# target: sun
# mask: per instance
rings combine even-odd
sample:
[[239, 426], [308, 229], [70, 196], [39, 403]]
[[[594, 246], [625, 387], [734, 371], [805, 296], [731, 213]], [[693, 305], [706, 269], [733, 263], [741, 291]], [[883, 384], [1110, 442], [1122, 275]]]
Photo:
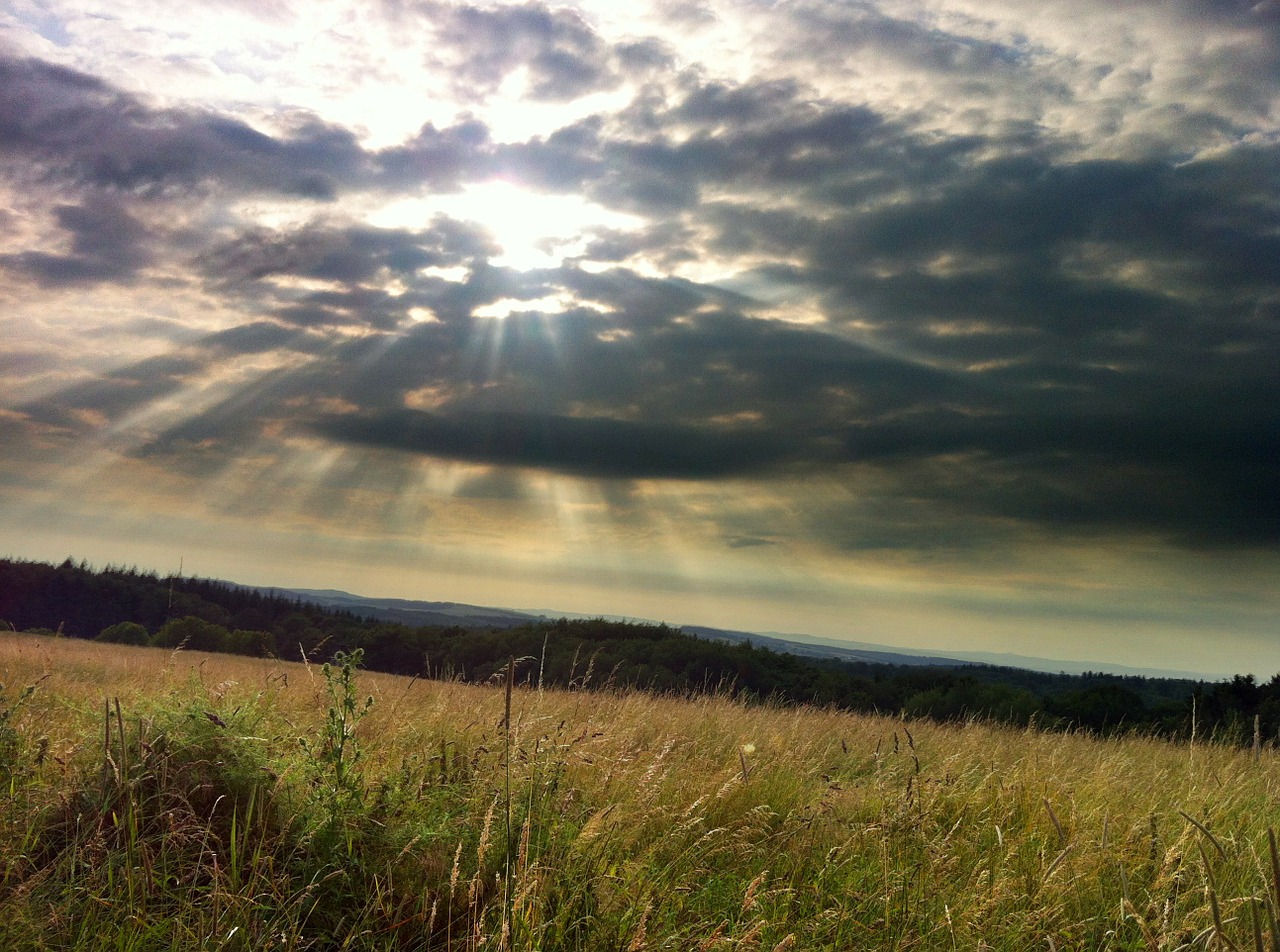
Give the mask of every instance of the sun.
[[369, 222], [380, 228], [419, 228], [437, 214], [481, 225], [502, 249], [489, 263], [522, 271], [559, 266], [565, 259], [582, 253], [592, 233], [602, 229], [625, 231], [636, 229], [642, 222], [638, 217], [608, 209], [578, 196], [538, 192], [506, 180], [494, 180], [468, 186], [458, 193], [399, 200], [384, 206], [368, 217]]

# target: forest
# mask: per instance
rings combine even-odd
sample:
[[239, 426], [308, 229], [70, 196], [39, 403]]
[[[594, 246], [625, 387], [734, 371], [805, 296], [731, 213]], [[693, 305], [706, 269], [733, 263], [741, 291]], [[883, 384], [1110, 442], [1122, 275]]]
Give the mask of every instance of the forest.
[[1280, 731], [1280, 673], [1264, 683], [1244, 674], [1219, 683], [1100, 674], [1051, 674], [995, 666], [917, 667], [796, 656], [749, 644], [699, 639], [671, 626], [592, 619], [543, 621], [508, 628], [412, 627], [309, 604], [299, 598], [210, 579], [169, 576], [114, 565], [99, 569], [70, 559], [58, 564], [0, 559], [0, 630], [37, 632], [114, 643], [316, 661], [359, 648], [370, 671], [480, 683], [500, 675], [513, 658], [520, 683], [602, 689], [637, 689], [680, 696], [722, 692], [745, 700], [895, 714], [946, 721], [974, 719], [1103, 734], [1141, 732], [1179, 739], [1212, 738], [1236, 744], [1273, 740]]

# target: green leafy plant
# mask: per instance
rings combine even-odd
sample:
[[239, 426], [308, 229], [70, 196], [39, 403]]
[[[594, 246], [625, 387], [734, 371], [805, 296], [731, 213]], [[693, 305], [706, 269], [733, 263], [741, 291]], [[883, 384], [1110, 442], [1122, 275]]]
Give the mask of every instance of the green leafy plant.
[[331, 663], [325, 663], [321, 668], [329, 703], [319, 739], [300, 738], [300, 745], [311, 758], [320, 775], [319, 779], [335, 807], [344, 801], [359, 801], [362, 797], [362, 784], [358, 770], [361, 752], [355, 733], [357, 726], [375, 704], [372, 696], [366, 696], [362, 702], [357, 693], [356, 673], [363, 660], [363, 649], [356, 649], [351, 652], [337, 652]]

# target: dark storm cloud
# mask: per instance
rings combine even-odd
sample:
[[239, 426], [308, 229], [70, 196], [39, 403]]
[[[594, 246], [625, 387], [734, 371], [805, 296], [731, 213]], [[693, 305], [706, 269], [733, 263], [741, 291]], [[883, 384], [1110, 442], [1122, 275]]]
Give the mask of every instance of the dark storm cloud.
[[582, 260], [611, 263], [621, 262], [636, 255], [645, 254], [667, 269], [696, 260], [698, 256], [696, 233], [686, 225], [673, 222], [664, 223], [632, 232], [611, 229], [598, 229], [580, 256]]
[[798, 106], [803, 105], [804, 87], [793, 78], [754, 81], [749, 83], [732, 83], [710, 79], [695, 71], [685, 71], [679, 81], [685, 95], [663, 116], [663, 120], [703, 127], [709, 132], [727, 128], [737, 130], [746, 128], [775, 125], [780, 121], [791, 123]]
[[169, 186], [191, 188], [214, 183], [246, 192], [259, 190], [318, 200], [333, 199], [337, 181], [357, 178], [367, 160], [351, 132], [313, 119], [298, 119], [288, 135], [278, 138], [261, 133], [240, 121], [199, 109], [158, 109], [93, 77], [37, 60], [0, 57], [0, 155], [24, 161], [32, 175], [67, 177], [80, 184], [156, 195]]
[[[527, 272], [476, 265], [463, 282], [412, 277], [395, 305], [403, 310], [405, 298], [442, 316], [441, 322], [401, 327], [396, 333], [334, 342], [262, 320], [208, 335], [184, 370], [206, 369], [230, 355], [290, 350], [316, 355], [314, 363], [279, 374], [217, 410], [204, 412], [141, 449], [150, 459], [198, 446], [206, 459], [215, 445], [228, 451], [258, 437], [266, 420], [303, 425], [327, 398], [358, 411], [333, 417], [311, 429], [339, 442], [392, 447], [439, 457], [613, 478], [708, 478], [839, 458], [840, 415], [816, 411], [825, 390], [858, 378], [877, 405], [892, 404], [906, 394], [941, 393], [951, 385], [932, 371], [885, 359], [849, 341], [751, 319], [739, 310], [751, 302], [734, 294], [685, 281], [647, 279], [622, 268], [594, 274], [569, 267]], [[500, 321], [468, 317], [477, 306], [501, 298], [528, 299], [564, 292], [598, 303], [606, 312], [584, 307], [554, 315], [519, 311]], [[359, 302], [360, 288], [304, 295], [310, 307], [360, 316], [367, 327], [392, 306], [379, 291], [363, 292], [379, 299]], [[123, 382], [114, 378], [48, 402], [48, 406], [113, 406]], [[425, 387], [440, 409], [432, 415], [407, 412], [404, 404]], [[116, 373], [132, 387], [142, 374], [132, 368]], [[394, 431], [401, 422], [411, 426], [401, 438]], [[184, 381], [176, 375], [167, 382], [170, 390]]]
[[240, 325], [205, 336], [198, 341], [202, 346], [229, 354], [254, 354], [282, 350], [287, 350], [305, 353], [316, 351], [324, 346], [321, 341], [303, 332], [268, 321], [259, 321], [253, 323]]
[[[1191, 332], [1193, 322], [1186, 296], [1169, 289], [1187, 283], [1212, 296], [1197, 302], [1231, 321], [1230, 308], [1265, 300], [1280, 279], [1276, 199], [1280, 152], [1273, 145], [1243, 144], [1198, 160], [1065, 161], [1056, 143], [923, 135], [864, 109], [810, 100], [796, 84], [774, 82], [731, 87], [721, 83], [689, 88], [641, 122], [630, 115], [626, 129], [680, 123], [690, 133], [677, 144], [656, 135], [647, 142], [619, 141], [604, 126], [578, 127], [577, 146], [589, 156], [607, 156], [614, 170], [584, 185], [607, 201], [614, 175], [630, 182], [663, 181], [665, 194], [699, 195], [710, 185], [765, 197], [782, 189], [797, 202], [765, 209], [744, 200], [700, 202], [695, 222], [711, 228], [710, 246], [722, 252], [805, 261], [786, 278], [794, 286], [824, 286], [886, 321], [889, 334], [913, 331], [910, 319], [982, 319], [1035, 333], [1056, 322], [1064, 340], [1160, 322]], [[1160, 277], [1142, 287], [1079, 259], [1089, 253], [1151, 269]], [[631, 246], [602, 238], [597, 245], [602, 260], [616, 261], [643, 241], [630, 235]], [[992, 149], [1003, 143], [1015, 154], [991, 158]], [[551, 143], [526, 145], [532, 155]], [[950, 273], [933, 265], [951, 259]]]
[[[1280, 545], [1280, 148], [1261, 140], [1230, 144], [1210, 154], [1081, 161], [1041, 129], [997, 122], [983, 135], [951, 135], [916, 117], [823, 98], [796, 78], [731, 82], [695, 69], [671, 70], [668, 50], [645, 40], [610, 46], [574, 13], [531, 3], [492, 8], [426, 3], [411, 8], [457, 53], [458, 78], [483, 97], [522, 67], [536, 99], [567, 100], [648, 71], [632, 104], [519, 143], [495, 143], [479, 120], [426, 128], [399, 147], [365, 153], [347, 131], [312, 121], [272, 137], [207, 111], [155, 109], [88, 76], [33, 61], [0, 62], [0, 150], [46, 178], [64, 177], [99, 193], [55, 205], [61, 251], [12, 253], [2, 263], [46, 285], [136, 280], [159, 252], [140, 203], [201, 186], [329, 199], [347, 189], [448, 189], [498, 173], [531, 188], [576, 194], [645, 218], [637, 230], [596, 230], [575, 265], [521, 272], [488, 264], [498, 248], [480, 228], [440, 217], [417, 228], [382, 229], [329, 219], [278, 229], [223, 227], [217, 241], [191, 251], [206, 291], [243, 310], [245, 322], [202, 338], [172, 364], [138, 364], [21, 410], [33, 420], [75, 427], [86, 409], [120, 420], [234, 356], [282, 351], [310, 356], [145, 442], [136, 455], [211, 475], [276, 432], [399, 457], [460, 460], [494, 469], [464, 492], [483, 498], [519, 498], [520, 467], [605, 479], [827, 478], [873, 496], [840, 512], [799, 499], [821, 539], [844, 548], [925, 548], [1024, 532], [1146, 532], [1190, 545]], [[891, 19], [866, 6], [795, 5], [802, 30], [840, 21], [857, 48], [883, 50], [957, 82], [1004, 81], [1028, 68], [1021, 51]], [[657, 266], [750, 255], [730, 289], [641, 275], [635, 258]], [[1258, 63], [1273, 49], [1257, 14], [1227, 5], [1196, 7], [1199, 16], [1250, 24]], [[762, 319], [800, 299], [817, 309], [812, 326]], [[758, 526], [724, 531], [727, 546], [750, 547], [774, 541]], [[477, 309], [503, 300], [518, 302], [505, 320], [476, 318]], [[558, 315], [522, 309], [519, 302], [565, 299]], [[461, 280], [446, 280], [431, 268], [461, 269]], [[1046, 79], [1039, 94], [1065, 95]], [[436, 320], [410, 323], [415, 308]]]
[[426, 185], [441, 191], [454, 191], [465, 181], [483, 179], [493, 172], [492, 151], [488, 128], [479, 120], [463, 118], [454, 125], [441, 129], [430, 123], [424, 125], [414, 137], [401, 145], [387, 148], [373, 155], [377, 184], [390, 190]]
[[283, 132], [268, 135], [235, 118], [196, 106], [161, 108], [86, 74], [35, 59], [22, 59], [0, 54], [0, 157], [22, 163], [23, 175], [34, 182], [55, 181], [170, 200], [177, 190], [219, 189], [235, 194], [272, 193], [296, 199], [328, 203], [351, 189], [394, 189], [426, 185], [441, 189], [456, 189], [466, 178], [484, 174], [487, 129], [474, 119], [441, 130], [429, 124], [405, 144], [374, 153], [363, 150], [352, 131], [301, 112], [283, 118]]
[[[1233, 407], [1213, 404], [1222, 397], [1200, 395], [1200, 401], [1179, 408], [1171, 399], [1107, 412], [1100, 409], [1069, 413], [1034, 405], [1021, 412], [1008, 403], [1003, 412], [984, 416], [941, 410], [868, 423], [850, 431], [847, 448], [851, 460], [910, 467], [917, 491], [927, 486], [941, 501], [1061, 528], [1135, 528], [1171, 534], [1187, 544], [1217, 545], [1244, 540], [1270, 545], [1280, 544], [1280, 417], [1274, 406]], [[927, 459], [948, 461], [947, 469], [928, 476], [917, 465]]]
[[1230, 188], [1220, 187], [1237, 161], [1207, 159], [1183, 165], [1161, 162], [1093, 161], [1059, 165], [1038, 157], [986, 162], [955, 178], [940, 197], [902, 203], [847, 220], [847, 231], [831, 230], [828, 262], [834, 267], [844, 260], [918, 263], [947, 250], [975, 257], [990, 255], [1025, 261], [1047, 254], [1059, 258], [1080, 242], [1109, 243], [1132, 255], [1148, 254], [1192, 270], [1191, 278], [1232, 287], [1276, 283], [1280, 276], [1280, 238], [1269, 230], [1280, 218], [1280, 204], [1265, 190], [1274, 183], [1280, 151], [1274, 146], [1258, 156], [1260, 167], [1255, 182], [1235, 180]]
[[217, 282], [238, 285], [274, 276], [310, 278], [357, 285], [379, 275], [409, 277], [421, 268], [471, 265], [498, 252], [496, 244], [477, 228], [439, 215], [428, 227], [420, 230], [374, 228], [362, 225], [315, 222], [288, 231], [259, 228], [245, 231], [207, 251], [199, 262], [204, 273]]
[[909, 187], [917, 188], [942, 180], [968, 164], [975, 153], [993, 144], [975, 137], [945, 137], [921, 133], [866, 106], [824, 101], [796, 81], [752, 81], [741, 85], [709, 80], [696, 71], [687, 71], [665, 85], [650, 87], [607, 122], [592, 116], [543, 138], [494, 148], [494, 165], [536, 186], [555, 191], [577, 190], [603, 205], [660, 219], [701, 208], [706, 189], [728, 190], [771, 202], [780, 196], [824, 202], [826, 213], [841, 211]]
[[[922, 393], [902, 417], [866, 420], [851, 431], [849, 457], [900, 477], [913, 496], [959, 512], [988, 514], [1066, 530], [1144, 530], [1196, 545], [1280, 544], [1280, 473], [1275, 406], [1280, 405], [1280, 383], [1273, 370], [1280, 358], [1275, 321], [1261, 316], [1280, 288], [1277, 204], [1266, 188], [1279, 163], [1251, 149], [1187, 165], [1115, 162], [1060, 165], [1041, 160], [979, 165], [932, 196], [849, 217], [815, 229], [808, 245], [785, 227], [754, 233], [793, 237], [789, 252], [805, 249], [812, 267], [791, 270], [787, 279], [829, 287], [831, 314], [847, 313], [876, 322], [878, 339], [951, 366], [999, 364], [974, 375], [958, 412], [946, 412]], [[1163, 275], [1164, 281], [1135, 286], [1103, 269], [1080, 269], [1073, 259], [1084, 252]], [[1252, 170], [1245, 180], [1221, 187], [1243, 161]], [[950, 275], [929, 266], [949, 256], [960, 266]]]
[[347, 327], [393, 328], [405, 319], [405, 303], [382, 290], [358, 289], [314, 292], [301, 296], [296, 302], [282, 305], [271, 311], [272, 317], [286, 324], [300, 328], [317, 330]]
[[[247, 229], [205, 251], [197, 262], [213, 291], [242, 299], [290, 326], [318, 328], [349, 325], [391, 328], [403, 322], [412, 307], [434, 310], [442, 318], [469, 314], [472, 308], [495, 300], [510, 288], [494, 287], [487, 292], [480, 286], [495, 270], [483, 264], [499, 250], [490, 237], [478, 227], [438, 215], [423, 229], [386, 229], [348, 223], [316, 221], [291, 229]], [[464, 301], [456, 283], [418, 273], [424, 269], [466, 267], [472, 274], [465, 288], [473, 293]], [[305, 279], [329, 282], [334, 286], [324, 290], [299, 290], [290, 279]], [[392, 279], [403, 281], [411, 293], [395, 295], [384, 288]]]
[[577, 192], [586, 184], [608, 171], [601, 149], [603, 142], [603, 117], [593, 116], [561, 128], [544, 137], [537, 137], [530, 143], [501, 146], [494, 149], [494, 167], [519, 180], [554, 191]]
[[[1180, 393], [1181, 380], [1152, 378], [1108, 387], [1102, 372], [1081, 391], [1028, 391], [1026, 378], [940, 373], [813, 331], [786, 330], [729, 313], [697, 318], [690, 327], [664, 319], [626, 339], [606, 342], [591, 332], [602, 323], [586, 317], [557, 320], [555, 344], [540, 333], [540, 318], [508, 317], [495, 350], [481, 345], [479, 363], [449, 357], [460, 345], [444, 328], [432, 327], [383, 351], [360, 374], [342, 381], [333, 392], [370, 410], [321, 418], [314, 431], [340, 443], [393, 448], [426, 456], [612, 478], [708, 478], [749, 473], [872, 470], [910, 487], [911, 506], [889, 519], [906, 501], [885, 498], [879, 519], [846, 524], [845, 546], [920, 545], [930, 523], [938, 545], [979, 530], [960, 521], [963, 513], [1071, 532], [1143, 530], [1193, 545], [1280, 544], [1275, 488], [1280, 484], [1280, 427], [1266, 401], [1275, 389], [1214, 386]], [[430, 414], [403, 410], [402, 395], [424, 384], [435, 387], [446, 404]], [[601, 416], [577, 420], [555, 410], [588, 405]], [[838, 520], [823, 530], [828, 537], [840, 529]], [[611, 417], [625, 408], [637, 419]], [[520, 413], [520, 402], [539, 410]]]
[[[799, 456], [830, 465], [830, 431], [845, 414], [844, 460], [907, 486], [925, 522], [945, 511], [960, 519], [965, 511], [1067, 530], [1141, 529], [1192, 544], [1280, 544], [1274, 406], [1280, 405], [1277, 303], [1280, 298], [1280, 149], [1261, 143], [1242, 143], [1190, 162], [1180, 155], [1140, 160], [1071, 161], [1052, 140], [929, 136], [863, 109], [813, 100], [795, 83], [716, 84], [684, 78], [679, 92], [632, 105], [619, 126], [583, 122], [565, 137], [580, 158], [555, 165], [579, 170], [593, 198], [657, 216], [648, 234], [678, 234], [674, 212], [688, 211], [714, 250], [792, 263], [761, 266], [739, 284], [766, 298], [810, 289], [834, 323], [870, 324], [869, 348], [856, 360], [795, 357], [734, 319], [695, 322], [696, 330], [663, 329], [681, 348], [666, 350], [659, 335], [632, 343], [663, 369], [644, 385], [661, 394], [668, 379], [683, 402], [633, 399], [642, 390], [625, 371], [614, 378], [620, 405], [641, 406], [656, 420], [673, 413], [756, 411], [765, 429], [792, 418], [824, 421], [790, 446]], [[644, 234], [601, 234], [586, 256], [615, 263], [653, 247]], [[744, 199], [709, 203], [698, 198], [711, 186], [764, 196], [785, 188], [791, 204], [763, 209]], [[815, 329], [793, 332], [816, 350], [838, 339]], [[552, 140], [522, 146], [535, 170]], [[851, 394], [849, 405], [833, 409], [821, 388]], [[618, 302], [618, 289], [596, 289], [593, 299]], [[666, 322], [680, 309], [640, 309]], [[664, 183], [657, 201], [644, 191], [655, 180]], [[660, 130], [679, 127], [686, 133], [677, 143]], [[720, 382], [711, 400], [702, 382]]]
[[[482, 264], [486, 246], [436, 233], [319, 227], [241, 241], [240, 254], [211, 255], [209, 273], [248, 283], [272, 275], [323, 277], [346, 289], [308, 293], [291, 303], [296, 323], [392, 326], [407, 306], [423, 306], [447, 322], [400, 335], [363, 358], [335, 351], [301, 392], [340, 398], [360, 411], [322, 418], [312, 430], [341, 443], [392, 448], [435, 457], [614, 478], [697, 478], [821, 467], [869, 467], [911, 486], [919, 519], [880, 520], [878, 533], [851, 525], [847, 545], [917, 544], [927, 522], [964, 511], [1076, 532], [1124, 525], [1206, 545], [1232, 538], [1271, 543], [1276, 533], [1265, 499], [1276, 477], [1262, 414], [1275, 389], [1268, 376], [1268, 333], [1259, 316], [1257, 294], [1274, 288], [1268, 195], [1273, 158], [1257, 149], [1179, 168], [1152, 162], [1056, 164], [1046, 155], [1007, 162], [962, 162], [972, 144], [929, 146], [949, 158], [947, 176], [906, 142], [907, 161], [883, 172], [909, 182], [914, 166], [932, 176], [927, 194], [887, 206], [828, 207], [820, 223], [798, 210], [761, 212], [739, 205], [704, 205], [701, 223], [716, 228], [716, 245], [803, 263], [759, 272], [761, 281], [819, 290], [833, 318], [855, 305], [877, 324], [877, 339], [900, 349], [885, 353], [819, 328], [782, 327], [750, 318], [755, 301], [687, 282], [642, 278], [624, 267], [598, 273], [566, 268], [523, 273]], [[684, 121], [706, 123], [721, 155], [758, 163], [762, 134], [786, 155], [789, 134], [812, 153], [814, 130], [848, 126], [802, 108], [794, 128], [751, 103], [767, 97], [760, 89], [736, 98], [717, 89]], [[1097, 243], [1117, 255], [1171, 267], [1202, 290], [1199, 303], [1064, 266], [1085, 243]], [[852, 163], [871, 171], [889, 165], [874, 136], [829, 136], [823, 164], [792, 177], [819, 194]], [[472, 319], [474, 309], [502, 298], [528, 300], [562, 291], [603, 305], [606, 313], [516, 314], [499, 323]], [[621, 260], [669, 235], [695, 247], [699, 238], [674, 223], [654, 223], [648, 234], [600, 237], [601, 258]], [[1162, 409], [1183, 400], [1187, 380], [1197, 380], [1195, 427]], [[425, 414], [403, 408], [408, 393], [432, 387], [441, 409]], [[408, 287], [396, 300], [359, 282], [394, 272]], [[462, 282], [425, 278], [415, 270], [430, 263], [466, 266]], [[943, 254], [981, 261], [981, 267], [948, 274], [927, 268]], [[689, 162], [692, 181], [728, 180], [723, 164]], [[1183, 375], [1150, 373], [1172, 357], [1197, 363]], [[1233, 343], [1249, 348], [1206, 359], [1206, 349]], [[1171, 488], [1158, 501], [1142, 499], [1151, 482]], [[1002, 365], [975, 374], [959, 368], [993, 361]], [[1126, 362], [1127, 370], [1092, 365], [1102, 359]], [[953, 525], [938, 537], [958, 539], [964, 530]], [[792, 174], [775, 162], [767, 174]]]
[[80, 205], [58, 205], [53, 210], [53, 216], [69, 246], [68, 254], [28, 251], [0, 256], [0, 269], [9, 269], [29, 276], [45, 287], [70, 286], [105, 281], [126, 284], [131, 282], [136, 271], [151, 261], [152, 255], [149, 245], [152, 239], [147, 227], [130, 213], [119, 199], [103, 196], [92, 196]]
[[777, 461], [780, 448], [755, 436], [598, 418], [578, 418], [513, 412], [443, 416], [404, 409], [371, 417], [346, 415], [318, 419], [314, 427], [319, 434], [338, 441], [402, 450], [423, 455], [472, 462], [550, 470], [576, 475], [603, 478], [658, 478], [705, 479], [750, 473]]
[[[824, 464], [839, 460], [849, 404], [824, 407], [833, 389], [856, 386], [861, 410], [891, 408], [911, 399], [956, 399], [967, 390], [947, 375], [882, 355], [839, 337], [753, 319], [734, 308], [735, 296], [694, 284], [645, 278], [624, 270], [592, 274], [566, 267], [522, 276], [531, 286], [507, 288], [528, 295], [565, 290], [600, 303], [608, 312], [584, 308], [552, 315], [518, 311], [502, 320], [461, 320], [420, 326], [378, 343], [351, 342], [329, 353], [335, 372], [316, 372], [317, 391], [363, 409], [344, 423], [332, 420], [321, 429], [330, 439], [395, 446], [436, 456], [635, 478], [757, 471], [788, 464]], [[544, 430], [530, 429], [534, 438], [547, 433], [547, 444], [519, 444], [507, 416], [516, 412], [551, 421]], [[430, 388], [439, 411], [432, 417], [401, 413], [407, 399], [421, 388]], [[507, 426], [468, 443], [461, 431], [492, 420]], [[691, 455], [680, 446], [688, 439], [704, 441], [721, 463]], [[417, 428], [397, 441], [393, 429], [402, 422]], [[633, 454], [619, 452], [624, 436], [635, 438]], [[465, 283], [451, 288], [458, 297], [477, 293]], [[507, 459], [498, 452], [509, 435], [515, 447]], [[670, 447], [660, 446], [659, 435], [670, 435]], [[579, 417], [599, 420], [591, 424], [571, 422]]]

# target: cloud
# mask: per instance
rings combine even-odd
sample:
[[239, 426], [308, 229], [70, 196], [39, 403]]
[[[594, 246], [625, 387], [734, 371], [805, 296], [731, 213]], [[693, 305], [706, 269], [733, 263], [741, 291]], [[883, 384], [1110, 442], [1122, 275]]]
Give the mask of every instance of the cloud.
[[358, 285], [380, 274], [410, 278], [421, 269], [471, 265], [497, 253], [497, 247], [480, 229], [438, 215], [427, 229], [416, 230], [376, 228], [359, 224], [314, 222], [289, 230], [258, 228], [245, 230], [205, 252], [199, 262], [210, 279], [223, 284], [238, 285], [280, 275]]
[[238, 118], [198, 104], [160, 106], [139, 95], [125, 92], [96, 77], [37, 59], [0, 55], [0, 156], [26, 163], [26, 177], [34, 182], [53, 176], [72, 184], [159, 199], [173, 199], [175, 189], [193, 192], [216, 190], [232, 194], [271, 194], [305, 202], [332, 203], [342, 193], [359, 189], [383, 190], [425, 185], [443, 189], [455, 188], [468, 176], [481, 173], [488, 130], [472, 118], [440, 130], [428, 122], [411, 141], [373, 153], [361, 147], [354, 132], [299, 109], [276, 116], [273, 131], [263, 131]]
[[781, 448], [748, 434], [727, 433], [668, 425], [660, 426], [606, 418], [582, 418], [520, 413], [457, 414], [449, 417], [417, 411], [403, 410], [372, 416], [321, 417], [313, 424], [317, 434], [340, 441], [401, 450], [442, 459], [547, 470], [580, 476], [611, 479], [705, 479], [750, 473], [781, 458]]
[[21, 405], [17, 408], [27, 419], [42, 424], [64, 428], [70, 433], [84, 435], [97, 429], [93, 421], [112, 422], [179, 390], [190, 376], [200, 371], [204, 365], [198, 358], [179, 355], [171, 355], [144, 359], [128, 366], [102, 375], [95, 380], [73, 386], [47, 397]]
[[31, 175], [60, 175], [77, 184], [158, 196], [168, 187], [195, 188], [214, 185], [242, 192], [266, 191], [320, 202], [334, 199], [338, 181], [357, 177], [367, 159], [351, 132], [308, 116], [295, 119], [287, 135], [278, 138], [256, 130], [244, 122], [200, 107], [159, 108], [87, 74], [37, 60], [0, 57], [0, 155], [28, 162]]
[[[1055, 414], [1045, 410], [985, 417], [942, 411], [852, 428], [846, 445], [850, 460], [886, 463], [890, 472], [899, 467], [909, 472], [917, 497], [1058, 529], [1109, 532], [1137, 530], [1171, 537], [1180, 544], [1215, 546], [1244, 543], [1272, 547], [1280, 544], [1280, 509], [1273, 489], [1280, 484], [1280, 414], [1269, 408], [1254, 408], [1247, 419], [1198, 406], [1179, 415], [1161, 407], [1135, 407], [1131, 412]], [[945, 464], [927, 473], [919, 464], [932, 459]]]
[[12, 350], [0, 351], [0, 373], [17, 377], [24, 377], [31, 376], [56, 367], [58, 359], [54, 353], [28, 349]]
[[777, 545], [778, 543], [774, 540], [756, 537], [743, 537], [739, 536], [727, 540], [726, 545], [732, 549], [743, 549]]
[[[390, 148], [364, 147], [354, 131], [321, 114], [270, 104], [240, 113], [209, 103], [156, 101], [88, 74], [32, 59], [0, 59], [0, 150], [18, 187], [44, 200], [31, 241], [0, 256], [0, 265], [41, 292], [183, 290], [209, 315], [168, 358], [136, 363], [20, 407], [22, 422], [89, 433], [88, 411], [116, 424], [209, 380], [227, 389], [137, 435], [132, 458], [209, 478], [249, 459], [283, 482], [298, 445], [348, 460], [314, 498], [319, 508], [356, 484], [360, 458], [400, 459], [394, 484], [416, 465], [450, 460], [489, 468], [456, 491], [468, 499], [528, 500], [524, 469], [603, 481], [748, 482], [822, 547], [921, 553], [1110, 534], [1188, 547], [1280, 547], [1279, 492], [1280, 151], [1269, 115], [1279, 73], [1274, 18], [1263, 5], [1177, 3], [1163, 24], [1143, 4], [1079, 6], [1082, 25], [1008, 5], [945, 4], [927, 19], [901, 6], [807, 1], [768, 6], [664, 5], [685, 26], [661, 40], [584, 8], [425, 2], [386, 6], [392, 23], [428, 51], [434, 94], [453, 110]], [[495, 267], [502, 216], [471, 223], [428, 212], [411, 227], [373, 227], [366, 219], [389, 198], [423, 201], [490, 178], [631, 213], [635, 225], [583, 226], [558, 267]], [[731, 517], [728, 505], [700, 509], [722, 547], [764, 551], [796, 540]], [[509, 99], [560, 117], [526, 140], [493, 133]], [[773, 31], [749, 39], [756, 64], [719, 64], [686, 39], [725, 44], [736, 28]], [[29, 374], [25, 356], [0, 373]]]
[[69, 237], [69, 253], [30, 251], [0, 255], [0, 266], [26, 275], [45, 287], [71, 286], [106, 281], [127, 284], [132, 282], [137, 271], [152, 260], [150, 235], [146, 226], [127, 210], [124, 203], [113, 197], [94, 195], [79, 205], [58, 205], [53, 210], [53, 217], [64, 234]]
[[278, 350], [289, 350], [301, 352], [315, 352], [322, 344], [306, 333], [268, 321], [258, 321], [253, 323], [239, 325], [203, 337], [199, 343], [205, 347], [230, 354], [253, 354], [266, 353]]
[[494, 167], [489, 131], [486, 125], [478, 120], [464, 117], [451, 126], [440, 129], [428, 121], [408, 142], [381, 150], [371, 160], [376, 169], [376, 182], [391, 191], [426, 185], [440, 191], [453, 191], [469, 180], [482, 180], [492, 174]]
[[[315, 220], [289, 229], [247, 228], [203, 251], [197, 262], [211, 290], [271, 314], [285, 324], [305, 328], [364, 326], [391, 329], [408, 321], [414, 309], [446, 319], [503, 296], [500, 288], [487, 295], [478, 289], [490, 272], [483, 263], [499, 250], [483, 229], [440, 215], [422, 229], [377, 228], [350, 222]], [[429, 272], [454, 268], [470, 269], [472, 276], [464, 288]], [[473, 302], [459, 299], [464, 290], [472, 292]], [[393, 280], [401, 285], [397, 291], [387, 290]]]
[[604, 40], [578, 11], [535, 2], [490, 6], [424, 1], [416, 3], [389, 2], [387, 6], [396, 20], [412, 22], [432, 33], [427, 62], [439, 73], [451, 77], [453, 91], [460, 99], [477, 101], [496, 94], [508, 79], [519, 72], [523, 80], [523, 95], [533, 101], [562, 102], [618, 86], [626, 73], [643, 72], [666, 66], [672, 57], [666, 45], [653, 38], [627, 40], [615, 46]]
[[714, 79], [697, 70], [687, 70], [660, 82], [651, 83], [626, 107], [606, 121], [599, 116], [587, 118], [544, 137], [496, 148], [493, 162], [521, 180], [552, 190], [580, 190], [600, 204], [660, 220], [705, 207], [708, 194], [735, 198], [745, 206], [776, 207], [784, 196], [789, 202], [821, 202], [834, 212], [946, 177], [991, 143], [969, 136], [942, 137], [921, 132], [866, 105], [824, 99], [811, 87], [795, 80], [753, 80], [737, 84]]
[[921, 19], [891, 15], [873, 4], [857, 2], [836, 4], [802, 0], [789, 4], [786, 20], [790, 30], [814, 36], [839, 36], [842, 42], [817, 44], [810, 47], [811, 55], [825, 67], [845, 70], [857, 67], [858, 60], [873, 52], [909, 68], [939, 75], [951, 79], [990, 80], [993, 74], [1014, 72], [1028, 56], [1025, 47], [1012, 43], [998, 42], [954, 28], [948, 29]]

